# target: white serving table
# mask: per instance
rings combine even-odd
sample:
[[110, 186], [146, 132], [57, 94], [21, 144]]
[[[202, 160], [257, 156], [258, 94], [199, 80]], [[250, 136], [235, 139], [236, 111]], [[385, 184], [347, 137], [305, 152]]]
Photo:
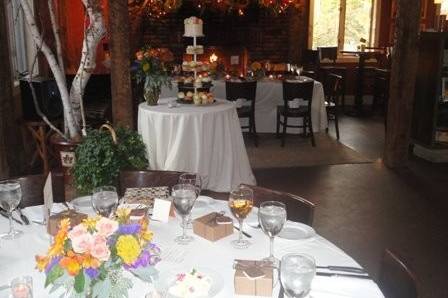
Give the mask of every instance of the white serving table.
[[167, 103], [175, 98], [160, 99], [158, 106], [149, 106], [145, 103], [139, 104], [138, 123], [138, 130], [147, 146], [150, 168], [156, 170], [172, 170], [199, 173], [203, 180], [203, 188], [219, 192], [229, 192], [241, 183], [255, 185], [256, 181], [250, 166], [236, 110], [234, 103], [217, 99], [214, 104], [207, 106], [196, 106], [189, 104], [184, 104], [170, 109]]
[[[282, 81], [265, 78], [257, 82], [255, 115], [257, 132], [264, 133], [273, 133], [276, 129], [276, 124], [277, 106], [284, 104], [283, 99]], [[325, 105], [325, 100], [323, 86], [320, 82], [314, 80], [313, 100], [311, 109], [312, 115], [313, 128], [314, 132], [324, 131], [328, 127], [328, 123]], [[226, 99], [225, 81], [223, 80], [215, 80], [211, 90], [215, 97]], [[177, 93], [177, 83], [173, 82], [172, 90], [166, 87], [162, 88], [162, 97], [175, 97]], [[288, 128], [288, 132], [297, 132], [297, 129]]]
[[[252, 235], [250, 248], [241, 250], [233, 248], [230, 243], [237, 236], [237, 232], [216, 242], [211, 242], [196, 235], [194, 241], [186, 246], [178, 245], [172, 240], [181, 233], [178, 219], [172, 217], [168, 223], [163, 223], [152, 221], [149, 226], [154, 233], [154, 241], [162, 248], [162, 260], [156, 267], [160, 273], [179, 268], [207, 268], [219, 273], [223, 287], [215, 298], [244, 297], [252, 296], [234, 296], [233, 271], [232, 265], [234, 259], [245, 259], [256, 260], [267, 256], [269, 252], [269, 243], [268, 238], [261, 230], [245, 226], [244, 230]], [[45, 275], [36, 270], [34, 256], [46, 253], [49, 243], [49, 238], [43, 226], [32, 224], [28, 226], [18, 226], [25, 234], [17, 240], [0, 241], [0, 286], [8, 283], [15, 277], [29, 275], [33, 278], [35, 298], [48, 297], [60, 297], [56, 295], [50, 295], [44, 287]], [[317, 235], [309, 239], [297, 240], [275, 239], [275, 256], [281, 258], [284, 254], [292, 252], [309, 254], [314, 257], [318, 265], [360, 266], [351, 257], [321, 236]], [[354, 278], [316, 276], [312, 284], [311, 297], [316, 298], [384, 298], [376, 283], [371, 280]], [[197, 202], [192, 213], [193, 218], [215, 211], [225, 210], [228, 215], [230, 212], [225, 201], [210, 200], [210, 198], [200, 197]], [[133, 278], [134, 286], [129, 293], [129, 297], [143, 297], [147, 293], [153, 290], [152, 286]], [[0, 233], [8, 232], [8, 221], [0, 216]], [[277, 283], [272, 297], [278, 297], [279, 287]], [[8, 291], [0, 291], [0, 297], [8, 297]], [[256, 207], [247, 220], [256, 217]], [[24, 209], [25, 214], [30, 214], [29, 210]], [[33, 207], [41, 211], [41, 206]], [[170, 258], [163, 253], [170, 253]]]

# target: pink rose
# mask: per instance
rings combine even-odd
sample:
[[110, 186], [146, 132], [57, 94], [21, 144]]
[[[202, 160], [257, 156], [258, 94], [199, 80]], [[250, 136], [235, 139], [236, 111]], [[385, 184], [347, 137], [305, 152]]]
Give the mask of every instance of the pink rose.
[[96, 236], [95, 234], [93, 241], [93, 245], [90, 251], [91, 255], [101, 261], [106, 261], [109, 259], [110, 255], [110, 251], [107, 245], [106, 239], [102, 236], [97, 234]]
[[113, 234], [118, 228], [118, 222], [109, 219], [104, 217], [102, 217], [96, 224], [96, 229], [99, 235], [106, 237], [107, 237]]
[[88, 233], [87, 230], [87, 228], [82, 224], [78, 224], [69, 231], [68, 236], [72, 241], [75, 238], [81, 237], [80, 236]]
[[82, 234], [77, 237], [71, 238], [73, 250], [77, 253], [84, 253], [90, 251], [93, 246], [94, 242], [93, 236], [88, 233], [84, 233], [86, 234]]

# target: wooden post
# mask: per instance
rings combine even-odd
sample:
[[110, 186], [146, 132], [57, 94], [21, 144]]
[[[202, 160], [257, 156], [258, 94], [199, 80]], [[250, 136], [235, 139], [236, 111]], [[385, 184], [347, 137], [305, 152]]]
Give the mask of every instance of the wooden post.
[[418, 37], [420, 18], [420, 12], [421, 0], [398, 0], [398, 9], [396, 26], [395, 31], [395, 40], [390, 83], [390, 97], [388, 107], [387, 128], [384, 155], [384, 161], [387, 166], [392, 168], [405, 166], [407, 162], [410, 137], [415, 84], [418, 61]]
[[111, 48], [111, 74], [112, 108], [114, 124], [119, 124], [124, 126], [133, 127], [133, 105], [131, 84], [130, 63], [130, 55], [129, 32], [130, 28], [128, 10], [128, 0], [109, 0], [110, 13], [109, 16]]
[[6, 19], [7, 20], [5, 11], [6, 9], [6, 1], [2, 1], [0, 5], [0, 61], [3, 61], [2, 66], [0, 69], [0, 140], [0, 180], [9, 177], [10, 173], [10, 166], [8, 162], [8, 145], [10, 145], [8, 141], [10, 125], [9, 123], [13, 118], [11, 114], [13, 100], [11, 71], [9, 45], [8, 34]]

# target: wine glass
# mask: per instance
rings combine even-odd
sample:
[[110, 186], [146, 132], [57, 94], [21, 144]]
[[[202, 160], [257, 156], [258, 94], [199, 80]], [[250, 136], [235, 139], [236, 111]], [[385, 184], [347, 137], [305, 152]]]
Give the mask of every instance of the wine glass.
[[262, 260], [269, 263], [275, 267], [278, 267], [279, 261], [278, 259], [274, 257], [274, 237], [279, 234], [283, 227], [285, 223], [287, 218], [286, 207], [284, 203], [276, 201], [267, 201], [260, 204], [260, 207], [258, 211], [258, 217], [259, 223], [264, 233], [269, 236], [270, 240], [270, 252], [269, 257]]
[[110, 217], [115, 211], [118, 205], [119, 201], [118, 195], [115, 186], [103, 186], [94, 189], [92, 197], [92, 204], [93, 208], [96, 212], [98, 214], [104, 217]]
[[280, 279], [286, 296], [292, 298], [303, 298], [307, 296], [311, 289], [311, 284], [316, 272], [316, 266], [314, 258], [308, 255], [291, 253], [283, 256], [280, 265]]
[[230, 194], [229, 201], [229, 207], [232, 213], [239, 223], [239, 235], [237, 240], [232, 241], [232, 244], [235, 248], [242, 249], [249, 247], [251, 243], [247, 240], [243, 239], [242, 229], [243, 227], [243, 222], [252, 209], [253, 205], [253, 191], [248, 186], [240, 185], [237, 189], [233, 190]]
[[10, 228], [8, 233], [1, 236], [1, 238], [9, 240], [15, 239], [20, 237], [23, 233], [23, 232], [14, 228], [14, 225], [12, 215], [13, 210], [18, 206], [22, 198], [22, 193], [21, 189], [20, 182], [16, 180], [7, 180], [0, 182], [0, 207], [4, 209], [8, 213], [9, 219], [9, 224]]
[[194, 240], [195, 239], [191, 236], [186, 235], [186, 230], [187, 226], [186, 221], [187, 216], [189, 215], [194, 205], [194, 203], [197, 197], [196, 192], [197, 191], [196, 187], [190, 184], [177, 184], [172, 187], [172, 194], [173, 204], [177, 214], [179, 214], [182, 218], [182, 235], [175, 238], [175, 242], [179, 244], [185, 245]]
[[[200, 194], [202, 189], [202, 180], [200, 175], [195, 173], [184, 173], [179, 176], [179, 184], [190, 184], [196, 187], [196, 196], [197, 198]], [[191, 213], [190, 213], [187, 218], [187, 228], [192, 229]], [[183, 225], [183, 222], [180, 224]]]

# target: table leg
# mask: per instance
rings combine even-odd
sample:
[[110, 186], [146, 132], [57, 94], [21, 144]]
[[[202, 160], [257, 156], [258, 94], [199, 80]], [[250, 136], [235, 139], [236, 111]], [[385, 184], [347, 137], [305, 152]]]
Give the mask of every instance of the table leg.
[[354, 104], [355, 104], [354, 110], [350, 111], [347, 112], [347, 115], [355, 117], [362, 117], [363, 115], [363, 83], [364, 79], [365, 63], [365, 55], [360, 54], [362, 55], [359, 55], [358, 68], [356, 79], [355, 100]]

